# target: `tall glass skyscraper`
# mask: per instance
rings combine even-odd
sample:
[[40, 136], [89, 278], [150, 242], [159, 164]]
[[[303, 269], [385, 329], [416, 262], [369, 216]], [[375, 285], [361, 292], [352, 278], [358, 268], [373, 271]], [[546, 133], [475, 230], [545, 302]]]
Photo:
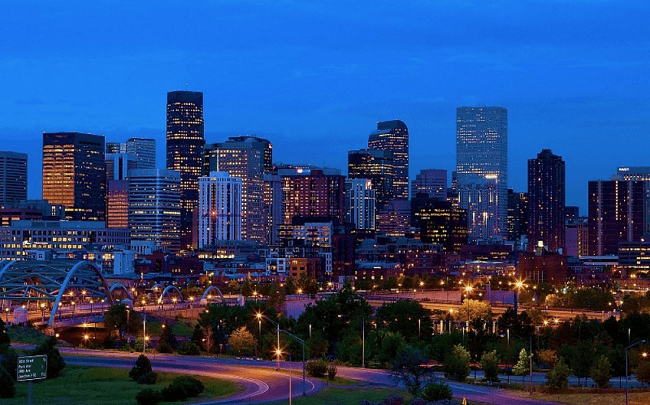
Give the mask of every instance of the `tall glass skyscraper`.
[[[460, 198], [459, 207], [468, 210], [468, 215], [470, 239], [500, 239], [505, 235], [507, 214], [507, 171], [508, 151], [507, 128], [507, 109], [502, 107], [457, 107], [457, 135], [456, 139], [457, 153], [456, 173]], [[493, 193], [483, 193], [489, 200], [474, 204], [467, 199], [476, 194], [471, 192], [463, 193], [463, 189], [485, 189], [486, 181], [494, 184], [495, 189]], [[482, 207], [480, 212], [475, 211], [476, 207]], [[478, 229], [482, 230], [479, 235]]]
[[181, 249], [185, 250], [192, 245], [193, 210], [198, 204], [198, 179], [202, 174], [203, 151], [204, 143], [203, 92], [174, 91], [167, 94], [166, 120], [166, 169], [180, 172], [181, 202]]
[[0, 206], [6, 207], [14, 203], [27, 199], [27, 154], [7, 151], [0, 151]]
[[377, 130], [372, 132], [369, 137], [368, 148], [392, 152], [393, 156], [394, 174], [392, 187], [394, 199], [409, 199], [409, 136], [408, 129], [404, 122], [397, 120], [391, 120], [393, 121], [377, 122]]

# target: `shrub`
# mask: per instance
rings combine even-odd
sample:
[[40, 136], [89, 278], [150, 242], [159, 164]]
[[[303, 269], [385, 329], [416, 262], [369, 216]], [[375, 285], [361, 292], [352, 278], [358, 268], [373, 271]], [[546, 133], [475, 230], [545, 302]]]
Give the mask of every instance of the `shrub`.
[[327, 376], [328, 380], [333, 381], [337, 374], [337, 367], [333, 364], [329, 364], [327, 367]]
[[184, 386], [186, 390], [188, 397], [195, 397], [202, 393], [205, 388], [202, 382], [194, 377], [188, 376], [181, 376], [176, 378], [172, 384], [180, 384]]
[[452, 392], [450, 388], [447, 384], [443, 383], [429, 383], [425, 388], [422, 394], [422, 398], [428, 401], [436, 401], [446, 399], [451, 400], [453, 397]]
[[136, 381], [142, 376], [148, 373], [152, 372], [152, 368], [151, 363], [145, 355], [141, 354], [136, 361], [135, 366], [129, 371], [129, 376], [132, 380]]
[[139, 384], [152, 385], [156, 383], [157, 381], [158, 376], [156, 372], [152, 371], [145, 374], [144, 374], [137, 379], [137, 383]]
[[203, 383], [194, 377], [186, 376], [182, 376], [176, 378], [170, 385], [164, 388], [161, 392], [164, 401], [172, 402], [185, 400], [190, 397], [197, 397], [204, 389]]
[[136, 400], [139, 405], [158, 405], [163, 399], [161, 394], [159, 391], [151, 389], [150, 387], [139, 392], [136, 396]]
[[200, 347], [194, 343], [190, 341], [186, 341], [181, 344], [180, 345], [178, 349], [178, 353], [182, 355], [199, 355], [200, 353]]
[[328, 364], [325, 360], [321, 360], [309, 361], [306, 365], [306, 371], [310, 376], [320, 378], [324, 377], [327, 373]]
[[11, 375], [7, 371], [4, 367], [0, 366], [0, 398], [13, 398], [16, 392], [14, 381]]
[[185, 401], [188, 397], [187, 392], [183, 384], [175, 384], [173, 381], [169, 386], [163, 388], [161, 392], [163, 400], [167, 402]]
[[404, 403], [404, 398], [400, 396], [396, 395], [390, 395], [390, 396], [384, 399], [382, 403], [382, 405], [403, 405]]

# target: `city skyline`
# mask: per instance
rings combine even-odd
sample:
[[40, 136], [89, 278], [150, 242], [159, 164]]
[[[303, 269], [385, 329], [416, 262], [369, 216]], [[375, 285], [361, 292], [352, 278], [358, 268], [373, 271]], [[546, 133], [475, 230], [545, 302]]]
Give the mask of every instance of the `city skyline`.
[[[278, 162], [323, 164], [345, 171], [347, 150], [363, 147], [369, 128], [379, 121], [400, 119], [408, 125], [411, 146], [410, 179], [422, 169], [454, 167], [454, 114], [456, 106], [503, 106], [509, 109], [509, 187], [517, 191], [526, 190], [526, 162], [545, 147], [564, 157], [567, 167], [567, 205], [578, 205], [586, 213], [588, 180], [607, 179], [620, 166], [646, 166], [648, 115], [648, 83], [643, 73], [647, 64], [648, 27], [641, 19], [650, 6], [642, 2], [574, 1], [528, 4], [501, 2], [491, 5], [471, 1], [431, 4], [404, 2], [397, 9], [388, 4], [374, 4], [370, 7], [334, 2], [324, 5], [280, 3], [272, 7], [257, 2], [198, 4], [191, 8], [163, 1], [154, 8], [142, 4], [57, 7], [44, 2], [37, 6], [8, 4], [0, 64], [4, 73], [0, 137], [12, 145], [5, 149], [29, 154], [29, 198], [40, 197], [40, 155], [36, 149], [43, 132], [73, 131], [106, 135], [106, 140], [122, 142], [131, 137], [155, 138], [159, 157], [164, 156], [164, 98], [167, 91], [188, 89], [205, 92], [206, 141], [221, 142], [233, 135], [255, 134], [273, 142]], [[179, 32], [168, 29], [168, 19], [178, 14], [194, 21], [193, 30]], [[388, 16], [401, 30], [377, 31], [377, 23]], [[303, 155], [293, 154], [299, 146]]]

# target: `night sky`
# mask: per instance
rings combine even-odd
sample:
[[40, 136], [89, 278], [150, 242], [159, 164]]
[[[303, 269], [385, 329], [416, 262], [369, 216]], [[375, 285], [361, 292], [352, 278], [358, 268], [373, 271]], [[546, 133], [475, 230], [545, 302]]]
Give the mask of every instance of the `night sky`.
[[526, 163], [545, 147], [566, 159], [567, 205], [579, 205], [586, 215], [587, 181], [610, 177], [620, 165], [650, 165], [650, 112], [649, 83], [650, 1], [547, 0], [543, 1], [327, 1], [319, 4], [305, 1], [113, 2], [95, 0], [79, 2], [3, 2], [0, 20], [0, 149], [29, 153], [29, 198], [40, 198], [42, 131], [79, 131], [106, 135], [108, 141], [124, 141], [130, 137], [154, 137], [158, 143], [158, 166], [164, 166], [166, 92], [181, 89], [203, 91], [207, 142], [218, 142], [237, 134], [257, 134], [273, 141], [275, 162], [327, 165], [346, 172], [347, 150], [365, 147], [377, 121], [401, 119], [408, 125], [411, 137], [411, 177], [425, 168], [455, 169], [455, 110], [457, 106], [501, 105], [509, 109], [509, 187], [526, 192]]

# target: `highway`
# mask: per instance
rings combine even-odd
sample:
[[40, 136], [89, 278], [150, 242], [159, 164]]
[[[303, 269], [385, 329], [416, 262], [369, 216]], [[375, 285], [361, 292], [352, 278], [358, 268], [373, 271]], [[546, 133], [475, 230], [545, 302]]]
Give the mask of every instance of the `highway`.
[[[271, 361], [248, 360], [229, 358], [216, 358], [150, 354], [149, 356], [154, 370], [194, 374], [226, 379], [240, 384], [244, 389], [232, 397], [202, 403], [206, 405], [213, 404], [271, 403], [288, 399], [290, 377], [286, 370], [291, 369], [291, 387], [294, 398], [302, 395], [302, 364], [298, 362], [281, 362], [281, 372], [275, 371], [276, 363]], [[527, 405], [545, 405], [551, 402], [530, 400], [511, 395], [505, 390], [452, 382], [447, 382], [452, 389], [455, 397], [498, 405], [522, 404]], [[65, 360], [68, 364], [90, 366], [132, 368], [138, 353], [104, 352], [80, 349], [61, 348]], [[338, 376], [361, 381], [377, 387], [396, 387], [396, 383], [388, 371], [345, 367], [338, 367]], [[307, 377], [305, 389], [307, 395], [312, 395], [327, 387], [323, 381]], [[362, 385], [357, 389], [362, 389], [368, 385]]]

